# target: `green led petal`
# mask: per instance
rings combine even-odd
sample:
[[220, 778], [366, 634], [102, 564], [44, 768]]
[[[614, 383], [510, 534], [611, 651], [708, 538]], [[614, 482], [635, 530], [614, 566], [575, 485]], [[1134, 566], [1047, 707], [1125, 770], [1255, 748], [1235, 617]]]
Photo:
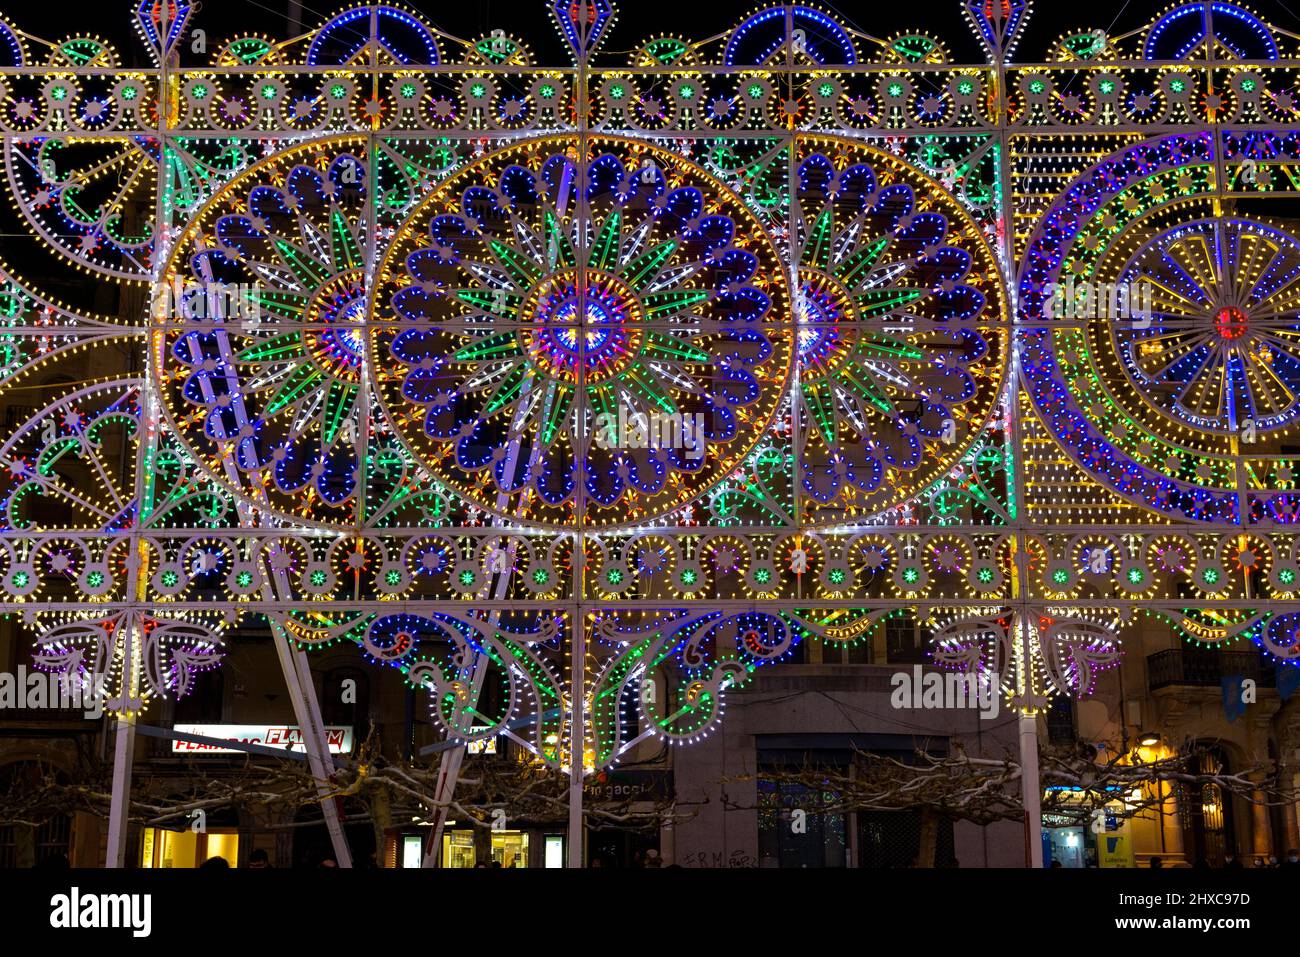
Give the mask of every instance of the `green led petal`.
[[621, 227], [622, 219], [620, 211], [614, 210], [606, 221], [592, 247], [589, 262], [590, 269], [611, 270], [616, 265], [621, 248]]
[[507, 319], [516, 318], [523, 303], [524, 296], [501, 289], [488, 290], [482, 289], [462, 289], [455, 292], [456, 297], [466, 303], [476, 307], [485, 313]]
[[706, 290], [682, 290], [680, 291], [657, 293], [644, 296], [643, 301], [648, 316], [663, 319], [677, 315], [693, 306], [710, 298], [711, 293]]
[[483, 413], [485, 417], [494, 413], [514, 402], [520, 395], [525, 382], [531, 377], [530, 367], [524, 363], [517, 363], [504, 378], [494, 394], [487, 404]]
[[905, 289], [875, 290], [857, 294], [853, 298], [858, 303], [860, 316], [864, 318], [871, 318], [891, 313], [901, 306], [916, 301], [926, 294], [922, 289], [906, 288]]
[[524, 353], [513, 330], [486, 337], [462, 348], [451, 355], [453, 361], [472, 362], [495, 358], [521, 357]]
[[620, 277], [636, 290], [640, 292], [656, 277], [663, 266], [672, 256], [678, 246], [678, 240], [671, 240], [657, 245], [625, 265], [620, 273]]
[[290, 358], [298, 358], [305, 355], [302, 337], [300, 330], [280, 334], [268, 339], [259, 340], [248, 346], [236, 354], [235, 359], [241, 362], [259, 362]]
[[507, 272], [516, 285], [523, 288], [529, 287], [542, 279], [545, 274], [529, 257], [521, 254], [516, 250], [498, 240], [494, 239], [489, 242], [489, 247], [500, 264]]
[[692, 362], [708, 363], [713, 361], [711, 354], [694, 346], [690, 343], [659, 332], [647, 332], [642, 352], [648, 357], [669, 359]]
[[291, 404], [297, 399], [311, 390], [324, 376], [314, 365], [305, 363], [294, 368], [276, 395], [267, 406], [266, 417], [270, 418]]
[[326, 448], [332, 446], [344, 422], [347, 421], [353, 409], [358, 391], [357, 386], [331, 379], [328, 389], [322, 415], [322, 440]]

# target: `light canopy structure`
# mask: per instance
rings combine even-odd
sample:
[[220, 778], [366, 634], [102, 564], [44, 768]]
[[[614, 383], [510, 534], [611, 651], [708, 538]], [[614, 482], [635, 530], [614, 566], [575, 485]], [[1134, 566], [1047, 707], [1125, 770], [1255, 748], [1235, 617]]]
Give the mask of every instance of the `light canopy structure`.
[[[1286, 442], [1300, 416], [1300, 241], [1292, 224], [1270, 221], [1270, 201], [1296, 193], [1300, 154], [1298, 38], [1232, 3], [1182, 3], [1130, 35], [1081, 30], [1040, 51], [1016, 51], [1029, 3], [961, 3], [988, 61], [954, 64], [943, 41], [924, 32], [877, 39], [812, 3], [763, 6], [722, 37], [691, 38], [685, 21], [624, 55], [604, 54], [614, 3], [549, 3], [572, 60], [546, 65], [506, 30], [461, 40], [396, 4], [356, 6], [289, 41], [199, 31], [189, 3], [141, 4], [135, 15], [155, 68], [132, 69], [92, 36], [45, 41], [0, 22], [0, 134], [14, 215], [54, 260], [122, 289], [123, 311], [61, 303], [45, 273], [0, 266], [0, 388], [24, 409], [0, 434], [0, 609], [34, 632], [37, 664], [78, 680], [104, 673], [126, 723], [157, 695], [183, 694], [199, 670], [219, 666], [227, 629], [260, 616], [274, 628], [304, 729], [320, 725], [300, 653], [340, 641], [408, 676], [453, 745], [506, 734], [576, 781], [649, 737], [688, 743], [717, 726], [727, 693], [804, 641], [863, 642], [891, 616], [915, 613], [932, 633], [939, 664], [996, 671], [1012, 706], [1033, 715], [1055, 694], [1082, 695], [1121, 655], [1119, 631], [1139, 614], [1163, 617], [1194, 642], [1251, 641], [1284, 664], [1300, 665], [1296, 461]], [[1147, 310], [1124, 316], [1098, 304], [1113, 290], [1147, 290]], [[1047, 306], [1065, 286], [1073, 300], [1063, 316]]]

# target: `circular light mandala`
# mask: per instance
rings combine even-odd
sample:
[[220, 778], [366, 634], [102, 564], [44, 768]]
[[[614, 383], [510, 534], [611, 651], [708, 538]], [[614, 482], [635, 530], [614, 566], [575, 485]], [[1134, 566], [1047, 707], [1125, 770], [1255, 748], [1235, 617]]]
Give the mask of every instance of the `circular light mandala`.
[[1176, 226], [1143, 243], [1119, 278], [1122, 284], [1149, 283], [1154, 293], [1151, 320], [1111, 324], [1121, 362], [1137, 389], [1158, 410], [1199, 430], [1239, 435], [1248, 426], [1261, 433], [1284, 427], [1300, 415], [1300, 331], [1295, 320], [1300, 304], [1300, 242], [1280, 230], [1245, 220], [1220, 218]]
[[153, 309], [165, 332], [156, 339], [154, 361], [165, 405], [177, 433], [213, 475], [262, 508], [328, 523], [348, 523], [361, 475], [357, 448], [365, 446], [359, 423], [366, 317], [364, 242], [360, 221], [368, 174], [361, 140], [337, 140], [292, 150], [256, 166], [220, 193], [178, 242]]
[[997, 402], [1006, 364], [1006, 317], [996, 262], [984, 237], [952, 198], [915, 170], [881, 153], [827, 141], [799, 162], [794, 187], [798, 238], [796, 316], [802, 483], [814, 502], [824, 504], [841, 497], [857, 512], [880, 512], [914, 495], [946, 472], [966, 452]]
[[[1205, 135], [1175, 135], [1124, 149], [1081, 176], [1059, 197], [1030, 242], [1020, 274], [1020, 307], [1025, 325], [1019, 347], [1026, 387], [1048, 429], [1083, 468], [1127, 499], [1176, 518], [1238, 523], [1242, 513], [1238, 475], [1240, 457], [1258, 437], [1292, 428], [1300, 411], [1300, 329], [1296, 321], [1300, 267], [1300, 242], [1281, 229], [1240, 217], [1208, 217], [1214, 178], [1213, 142]], [[1053, 316], [1048, 305], [1063, 290], [1075, 305], [1063, 316]], [[1077, 289], [1087, 282], [1090, 300], [1079, 300]]]
[[688, 503], [731, 472], [760, 439], [782, 396], [791, 361], [791, 337], [779, 320], [788, 313], [783, 267], [760, 226], [735, 195], [692, 164], [649, 145], [594, 137], [582, 161], [567, 140], [545, 140], [506, 149], [452, 177], [424, 203], [393, 242], [379, 275], [373, 364], [383, 400], [401, 435], [438, 478], [490, 512], [541, 523], [572, 524], [579, 512], [593, 525], [622, 524], [654, 517]]

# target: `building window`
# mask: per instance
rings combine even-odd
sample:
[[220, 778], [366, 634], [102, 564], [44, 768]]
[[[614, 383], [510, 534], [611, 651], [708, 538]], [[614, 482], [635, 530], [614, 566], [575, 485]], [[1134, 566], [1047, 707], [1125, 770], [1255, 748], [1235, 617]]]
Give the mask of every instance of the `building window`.
[[913, 664], [926, 662], [925, 641], [914, 616], [909, 612], [901, 614], [892, 615], [886, 619], [885, 626], [886, 658], [890, 664]]
[[0, 868], [11, 869], [18, 867], [19, 844], [17, 831], [17, 827], [13, 825], [0, 825]]
[[[72, 817], [68, 814], [52, 814], [36, 824], [0, 824], [0, 868], [25, 868], [60, 859], [68, 860], [71, 852], [72, 836]], [[0, 794], [10, 794], [16, 797], [33, 792], [42, 786], [42, 778], [50, 773], [61, 783], [67, 783], [65, 776], [34, 761], [20, 761], [0, 768]]]
[[508, 831], [501, 832], [493, 831], [491, 835], [491, 856], [492, 864], [504, 868], [524, 868], [528, 866], [529, 836], [526, 832]]
[[821, 644], [821, 655], [823, 664], [842, 664], [846, 665], [863, 664], [872, 664], [871, 644], [865, 641], [855, 642], [840, 642], [826, 641]]
[[784, 766], [770, 767], [760, 774], [758, 785], [759, 865], [763, 867], [800, 868], [846, 867], [847, 840], [845, 815], [836, 813], [820, 813], [816, 810], [835, 801], [834, 792], [817, 790], [799, 782], [786, 780], [783, 772], [795, 769]]
[[1049, 744], [1069, 744], [1077, 740], [1073, 700], [1066, 695], [1057, 695], [1052, 700], [1046, 716]]
[[417, 834], [401, 836], [401, 867], [405, 869], [417, 869], [423, 867], [423, 835]]
[[442, 868], [473, 868], [476, 864], [476, 850], [473, 830], [452, 830], [444, 833], [441, 860]]
[[199, 833], [188, 829], [177, 831], [148, 827], [142, 831], [140, 864], [143, 869], [168, 869], [195, 868], [212, 858], [223, 857], [232, 868], [239, 865], [239, 835], [235, 829], [215, 830]]
[[563, 868], [565, 864], [565, 838], [561, 835], [546, 835], [544, 839], [544, 860], [543, 867], [548, 868]]

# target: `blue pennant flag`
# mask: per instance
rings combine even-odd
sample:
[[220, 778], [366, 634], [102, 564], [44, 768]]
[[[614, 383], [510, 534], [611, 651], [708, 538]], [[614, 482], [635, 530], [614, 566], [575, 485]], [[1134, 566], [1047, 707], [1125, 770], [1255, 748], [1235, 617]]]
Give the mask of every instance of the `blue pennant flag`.
[[1300, 686], [1300, 663], [1295, 664], [1279, 665], [1276, 672], [1276, 685], [1280, 698], [1285, 702]]
[[1243, 679], [1241, 675], [1234, 675], [1222, 677], [1223, 704], [1226, 718], [1228, 723], [1232, 723], [1245, 712], [1245, 704], [1243, 700]]

